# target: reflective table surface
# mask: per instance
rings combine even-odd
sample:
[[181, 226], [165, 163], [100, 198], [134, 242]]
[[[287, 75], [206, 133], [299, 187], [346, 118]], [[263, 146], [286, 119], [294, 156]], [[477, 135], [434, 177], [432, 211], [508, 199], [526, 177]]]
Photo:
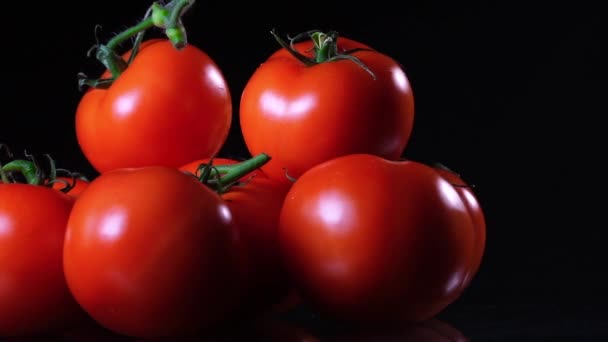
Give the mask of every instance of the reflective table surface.
[[[373, 331], [364, 330], [360, 327], [339, 325], [326, 317], [322, 317], [309, 307], [299, 305], [279, 314], [267, 315], [252, 322], [231, 324], [215, 337], [181, 338], [167, 338], [159, 341], [202, 341], [217, 342], [232, 341], [305, 342], [326, 341], [330, 342], [369, 341], [387, 342], [400, 341], [427, 342], [495, 341], [499, 342], [554, 341], [608, 341], [608, 284], [599, 275], [606, 273], [600, 268], [573, 267], [569, 268], [562, 264], [558, 264], [560, 272], [547, 272], [533, 264], [509, 269], [507, 264], [493, 263], [492, 268], [502, 272], [488, 272], [488, 266], [456, 302], [451, 304], [434, 319], [420, 324], [404, 324], [396, 328]], [[4, 342], [55, 341], [91, 342], [122, 341], [146, 341], [141, 339], [118, 336], [93, 324], [87, 324], [58, 337], [0, 339]]]

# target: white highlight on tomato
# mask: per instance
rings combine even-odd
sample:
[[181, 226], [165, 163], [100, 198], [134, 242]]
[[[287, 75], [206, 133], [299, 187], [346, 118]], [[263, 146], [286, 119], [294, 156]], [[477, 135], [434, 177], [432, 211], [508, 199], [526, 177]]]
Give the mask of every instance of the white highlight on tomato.
[[392, 76], [394, 81], [401, 91], [405, 92], [409, 92], [410, 90], [410, 85], [403, 70], [399, 67], [395, 67], [391, 70]]
[[285, 118], [293, 118], [295, 119], [301, 117], [313, 107], [314, 107], [317, 101], [316, 97], [312, 94], [305, 94], [293, 99], [280, 96], [273, 91], [270, 90], [263, 93], [260, 98], [261, 107], [264, 112], [274, 117]]
[[450, 294], [459, 289], [464, 280], [466, 274], [466, 270], [461, 269], [459, 271], [453, 272], [448, 280], [445, 285], [444, 291], [446, 294]]
[[460, 196], [456, 190], [453, 185], [452, 185], [447, 181], [443, 179], [439, 179], [439, 188], [440, 194], [443, 200], [451, 207], [459, 210], [466, 211], [465, 206]]
[[232, 215], [229, 208], [225, 205], [223, 204], [219, 206], [219, 211], [220, 217], [223, 221], [225, 223], [229, 224], [232, 220]]
[[4, 215], [0, 214], [0, 237], [2, 237], [8, 235], [12, 232], [12, 223], [9, 217], [8, 217]]
[[350, 223], [345, 221], [349, 218], [352, 207], [348, 204], [348, 200], [338, 192], [327, 192], [320, 197], [317, 206], [317, 212], [325, 224], [329, 226], [334, 233], [347, 233]]
[[226, 89], [226, 85], [223, 77], [219, 70], [216, 67], [212, 65], [208, 65], [205, 70], [205, 75], [207, 79], [211, 81], [213, 87], [217, 89], [225, 90]]
[[113, 105], [114, 109], [115, 116], [119, 118], [123, 118], [129, 116], [132, 112], [139, 97], [140, 91], [134, 90], [124, 94], [117, 98]]
[[101, 239], [109, 242], [113, 241], [120, 236], [123, 232], [126, 226], [128, 216], [125, 210], [122, 208], [117, 207], [109, 211], [102, 219], [101, 223], [101, 227], [99, 233]]

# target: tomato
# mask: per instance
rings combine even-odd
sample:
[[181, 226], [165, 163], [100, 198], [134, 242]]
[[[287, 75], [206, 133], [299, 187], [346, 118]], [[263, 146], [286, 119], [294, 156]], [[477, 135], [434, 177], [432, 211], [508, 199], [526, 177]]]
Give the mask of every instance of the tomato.
[[469, 269], [473, 254], [474, 230], [471, 218], [456, 189], [429, 166], [411, 161], [390, 161], [374, 155], [359, 154], [336, 158], [316, 166], [297, 180], [287, 195], [281, 214], [279, 230], [280, 249], [290, 274], [303, 299], [321, 312], [341, 320], [369, 324], [427, 320], [440, 312], [459, 296], [461, 285]]
[[18, 336], [44, 334], [60, 330], [72, 324], [85, 316], [72, 296], [67, 286], [62, 268], [62, 253], [67, 222], [74, 201], [71, 197], [47, 187], [23, 184], [0, 184], [0, 336]]
[[486, 225], [484, 213], [478, 199], [470, 186], [463, 180], [461, 176], [445, 168], [439, 167], [435, 169], [449, 182], [454, 185], [467, 208], [473, 220], [475, 241], [471, 265], [466, 275], [462, 285], [463, 290], [467, 288], [478, 271], [483, 259], [486, 241]]
[[[377, 155], [390, 159], [399, 159], [410, 138], [414, 117], [414, 97], [408, 78], [396, 60], [377, 51], [360, 51], [352, 54], [374, 73], [376, 80], [360, 66], [349, 60], [339, 60], [308, 66], [297, 60], [286, 49], [280, 49], [259, 66], [248, 81], [242, 93], [240, 105], [240, 123], [245, 143], [251, 154], [265, 152], [272, 156], [272, 160], [261, 168], [272, 178], [288, 182], [286, 175], [296, 178], [315, 165], [333, 158], [349, 154], [364, 153]], [[370, 49], [367, 45], [339, 36], [337, 43], [339, 51], [361, 48]], [[311, 56], [313, 45], [311, 41], [295, 43], [295, 49], [304, 55]]]
[[182, 335], [213, 329], [227, 318], [238, 300], [237, 285], [238, 270], [237, 260], [238, 233], [235, 229], [230, 211], [218, 195], [192, 177], [174, 168], [160, 167], [145, 167], [109, 171], [95, 178], [77, 200], [68, 221], [64, 253], [64, 268], [68, 285], [80, 305], [103, 327], [120, 334], [145, 338]]
[[205, 52], [190, 44], [182, 50], [177, 50], [166, 40], [152, 40], [143, 45], [132, 63], [107, 90], [90, 88], [81, 99], [76, 111], [76, 134], [82, 151], [91, 164], [101, 173], [117, 168], [151, 166], [155, 165], [177, 167], [192, 160], [209, 157], [217, 153], [227, 138], [232, 118], [232, 103], [228, 86], [219, 68]]
[[71, 177], [57, 176], [57, 182], [53, 183], [52, 187], [57, 190], [61, 190], [65, 188], [69, 184], [74, 186], [66, 193], [69, 195], [76, 198], [85, 190], [89, 183], [89, 182], [81, 178], [77, 178], [73, 179]]
[[[277, 236], [279, 216], [285, 196], [290, 187], [272, 180], [259, 170], [255, 170], [241, 179], [242, 185], [233, 186], [221, 196], [230, 210], [243, 241], [242, 249], [244, 280], [246, 291], [245, 300], [240, 304], [242, 313], [247, 315], [266, 310], [287, 296], [288, 290], [287, 280], [282, 267], [278, 247]], [[209, 163], [208, 159], [191, 162], [180, 169], [196, 174], [199, 164]], [[212, 165], [229, 165], [237, 163], [234, 159], [215, 158]]]

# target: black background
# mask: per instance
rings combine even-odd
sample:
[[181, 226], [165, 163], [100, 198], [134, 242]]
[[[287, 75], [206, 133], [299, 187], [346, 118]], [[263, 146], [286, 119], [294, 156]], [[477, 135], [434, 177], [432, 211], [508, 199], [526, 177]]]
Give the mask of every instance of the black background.
[[[242, 89], [255, 68], [278, 47], [268, 31], [273, 28], [290, 35], [311, 29], [338, 30], [342, 35], [366, 43], [402, 63], [415, 91], [416, 115], [413, 137], [404, 155], [412, 159], [441, 161], [458, 171], [473, 184], [486, 213], [488, 228], [487, 252], [480, 273], [467, 293], [441, 316], [474, 340], [510, 340], [514, 337], [546, 338], [595, 336], [604, 330], [606, 321], [605, 243], [601, 240], [606, 221], [601, 220], [603, 175], [600, 125], [594, 122], [607, 112], [602, 98], [605, 81], [599, 71], [607, 59], [599, 53], [606, 44], [602, 11], [579, 2], [538, 6], [527, 4], [480, 2], [437, 4], [427, 1], [389, 2], [385, 0], [370, 3], [256, 2], [197, 2], [184, 19], [190, 42], [207, 52], [223, 70], [234, 100], [233, 130], [222, 154], [247, 156], [238, 125], [238, 102]], [[96, 175], [80, 151], [74, 134], [74, 113], [81, 95], [75, 82], [78, 71], [94, 75], [102, 69], [95, 59], [86, 57], [86, 51], [95, 43], [94, 26], [103, 25], [98, 35], [102, 42], [142, 17], [150, 2], [118, 0], [3, 4], [2, 71], [3, 80], [0, 139], [16, 152], [51, 153], [62, 167]]]

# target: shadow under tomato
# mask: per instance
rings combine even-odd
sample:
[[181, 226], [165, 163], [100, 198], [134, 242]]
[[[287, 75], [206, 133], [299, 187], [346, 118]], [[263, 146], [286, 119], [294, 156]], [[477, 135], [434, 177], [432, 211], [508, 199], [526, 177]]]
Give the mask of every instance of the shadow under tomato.
[[247, 328], [216, 341], [256, 341], [279, 342], [357, 342], [361, 341], [388, 342], [400, 341], [413, 342], [470, 342], [458, 329], [445, 322], [434, 319], [422, 323], [406, 324], [389, 329], [367, 330], [344, 326], [334, 326], [332, 322], [311, 321], [297, 323], [293, 321], [280, 318], [266, 318], [257, 321]]
[[351, 342], [368, 341], [387, 342], [391, 341], [422, 342], [469, 342], [470, 340], [463, 335], [460, 331], [447, 323], [436, 319], [432, 319], [421, 323], [404, 324], [399, 327], [394, 327], [390, 329], [380, 330], [355, 330], [338, 332], [324, 339], [324, 341], [333, 342]]
[[173, 337], [153, 339], [134, 338], [115, 334], [93, 322], [86, 323], [55, 338], [18, 338], [2, 340], [9, 342], [67, 341], [72, 342], [108, 342], [115, 341], [119, 342], [154, 341], [160, 342], [171, 341], [198, 341], [221, 342], [244, 341], [287, 342], [390, 342], [398, 341], [413, 342], [469, 342], [470, 340], [457, 329], [444, 321], [433, 319], [420, 323], [405, 323], [395, 327], [369, 330], [356, 327], [338, 324], [313, 314], [307, 315], [303, 313], [300, 317], [270, 316], [264, 316], [249, 322], [235, 323], [226, 327], [219, 332], [206, 336], [183, 337], [177, 338]]

